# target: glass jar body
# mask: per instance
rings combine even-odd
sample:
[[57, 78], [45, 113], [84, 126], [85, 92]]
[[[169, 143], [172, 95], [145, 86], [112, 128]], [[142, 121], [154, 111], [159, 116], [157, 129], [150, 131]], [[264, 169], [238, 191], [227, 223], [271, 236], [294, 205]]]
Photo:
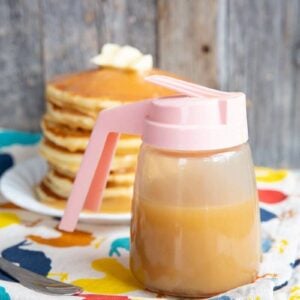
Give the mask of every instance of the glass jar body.
[[130, 266], [135, 277], [147, 288], [153, 291], [176, 296], [187, 297], [205, 297], [217, 294], [254, 281], [257, 273], [260, 259], [260, 227], [258, 201], [251, 153], [248, 143], [233, 148], [215, 151], [204, 151], [190, 152], [161, 150], [143, 143], [139, 156], [134, 192], [132, 212]]

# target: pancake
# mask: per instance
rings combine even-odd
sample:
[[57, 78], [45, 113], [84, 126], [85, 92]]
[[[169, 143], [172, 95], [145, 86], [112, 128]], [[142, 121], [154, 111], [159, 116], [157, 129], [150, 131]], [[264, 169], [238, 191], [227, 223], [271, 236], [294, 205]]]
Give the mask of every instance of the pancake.
[[[45, 177], [42, 182], [46, 187], [62, 198], [68, 198], [70, 194], [73, 182], [73, 180], [53, 170], [49, 170], [49, 171]], [[131, 197], [132, 187], [134, 177], [129, 176], [129, 181], [127, 176], [125, 181], [121, 181], [117, 182], [110, 179], [107, 184], [106, 190], [104, 192], [104, 196], [109, 198], [118, 197]]]
[[[40, 144], [39, 148], [41, 156], [45, 158], [48, 162], [56, 168], [66, 171], [75, 176], [75, 175], [78, 170], [80, 166], [81, 161], [83, 157], [83, 152], [78, 151], [74, 152], [70, 152], [63, 148], [56, 145], [50, 141], [45, 138]], [[123, 156], [116, 155], [113, 159], [111, 167], [111, 170], [116, 170], [124, 168], [131, 168], [136, 166], [136, 154], [129, 154], [127, 155], [121, 155]]]
[[85, 129], [92, 130], [96, 120], [94, 117], [91, 117], [79, 112], [67, 108], [63, 108], [56, 105], [48, 101], [47, 106], [47, 112], [46, 114], [48, 118], [49, 119], [55, 122], [74, 128], [80, 128]]
[[[135, 173], [130, 170], [127, 170], [127, 172], [113, 174], [115, 173], [110, 173], [108, 178], [107, 185], [109, 187], [119, 186], [123, 186], [127, 187], [133, 184], [135, 175]], [[60, 189], [59, 185], [63, 187], [61, 188], [65, 188], [64, 185], [69, 185], [69, 183], [73, 183], [75, 177], [74, 177], [64, 174], [50, 166], [49, 170], [46, 175], [45, 178], [50, 181], [57, 185], [58, 189]], [[70, 188], [66, 190], [70, 191]]]
[[[124, 197], [119, 196], [110, 198], [104, 195], [100, 211], [103, 213], [129, 213], [131, 210], [131, 197]], [[66, 201], [67, 199], [60, 196], [48, 188], [42, 183], [35, 187], [35, 190], [37, 195], [41, 202], [45, 203], [49, 206], [54, 207], [60, 209], [64, 209], [66, 205]], [[130, 195], [133, 194], [131, 190]], [[84, 211], [87, 212], [89, 211]]]
[[83, 152], [87, 146], [91, 132], [89, 131], [81, 129], [72, 129], [65, 125], [54, 122], [46, 115], [43, 119], [41, 123], [41, 127], [44, 135], [48, 140], [55, 144], [72, 152], [80, 150]]
[[[53, 121], [46, 115], [43, 119], [41, 123], [41, 127], [43, 131], [44, 135], [48, 140], [54, 144], [70, 151], [71, 152], [79, 151], [84, 152], [87, 146], [91, 132], [87, 130], [79, 129], [73, 129], [63, 124]], [[117, 148], [116, 155], [137, 154], [141, 143], [140, 139], [136, 137], [127, 135], [122, 135], [118, 143]]]
[[[50, 97], [47, 98], [48, 103], [51, 103], [58, 110], [59, 108], [65, 112], [72, 114], [80, 115], [92, 118], [94, 121], [97, 118], [99, 111], [106, 109], [106, 108], [106, 107], [101, 108], [101, 107], [94, 109], [89, 109], [85, 107], [79, 107], [75, 105], [65, 102], [58, 98]], [[112, 108], [113, 107], [118, 106], [118, 104], [116, 104], [108, 108]]]
[[50, 100], [60, 107], [68, 105], [69, 108], [88, 115], [96, 117], [100, 110], [138, 101], [151, 98], [164, 97], [177, 95], [178, 93], [162, 87], [149, 83], [144, 80], [145, 76], [158, 74], [171, 76], [175, 75], [160, 70], [154, 69], [142, 74], [132, 71], [113, 68], [100, 68], [96, 69], [70, 74], [60, 76], [48, 83], [46, 89], [46, 98]]
[[[135, 166], [131, 166], [131, 167], [114, 170], [110, 170], [110, 175], [108, 175], [112, 178], [119, 178], [119, 180], [123, 180], [124, 181], [126, 177], [130, 178], [134, 177], [135, 171]], [[69, 170], [61, 168], [59, 165], [55, 165], [51, 164], [48, 160], [49, 169], [50, 168], [67, 177], [74, 179], [76, 175], [76, 172], [73, 172]]]

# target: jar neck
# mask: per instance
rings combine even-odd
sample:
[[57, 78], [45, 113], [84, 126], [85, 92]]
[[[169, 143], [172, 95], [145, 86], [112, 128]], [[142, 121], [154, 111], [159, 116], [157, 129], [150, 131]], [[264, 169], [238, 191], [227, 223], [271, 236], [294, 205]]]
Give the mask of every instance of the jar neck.
[[182, 157], [194, 157], [192, 156], [199, 157], [206, 157], [220, 154], [228, 152], [236, 152], [244, 150], [246, 148], [250, 149], [248, 142], [231, 147], [224, 148], [222, 149], [200, 150], [177, 150], [158, 147], [147, 143], [143, 142], [141, 148], [142, 146], [142, 150], [146, 150], [158, 152], [164, 155], [168, 155]]

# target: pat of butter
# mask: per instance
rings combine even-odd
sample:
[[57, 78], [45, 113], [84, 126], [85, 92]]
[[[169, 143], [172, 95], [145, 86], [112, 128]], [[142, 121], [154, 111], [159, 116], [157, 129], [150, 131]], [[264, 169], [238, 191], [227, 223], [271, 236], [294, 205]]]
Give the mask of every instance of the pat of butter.
[[146, 55], [142, 54], [139, 50], [133, 47], [129, 46], [124, 46], [122, 47], [116, 44], [105, 44], [102, 49], [100, 54], [91, 59], [91, 63], [92, 62], [99, 66], [113, 67], [115, 68], [135, 70], [135, 71], [142, 72], [150, 70], [153, 68], [153, 59], [151, 55]]

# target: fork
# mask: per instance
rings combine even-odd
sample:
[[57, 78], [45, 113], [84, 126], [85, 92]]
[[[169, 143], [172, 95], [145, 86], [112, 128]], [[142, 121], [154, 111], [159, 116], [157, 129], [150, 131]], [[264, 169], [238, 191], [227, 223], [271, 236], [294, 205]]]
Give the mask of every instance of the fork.
[[15, 265], [12, 263], [1, 257], [0, 258], [0, 269], [15, 279], [19, 281], [19, 283], [28, 288], [41, 293], [53, 295], [73, 295], [82, 292], [81, 288], [73, 285], [64, 283], [51, 279], [45, 277]]

